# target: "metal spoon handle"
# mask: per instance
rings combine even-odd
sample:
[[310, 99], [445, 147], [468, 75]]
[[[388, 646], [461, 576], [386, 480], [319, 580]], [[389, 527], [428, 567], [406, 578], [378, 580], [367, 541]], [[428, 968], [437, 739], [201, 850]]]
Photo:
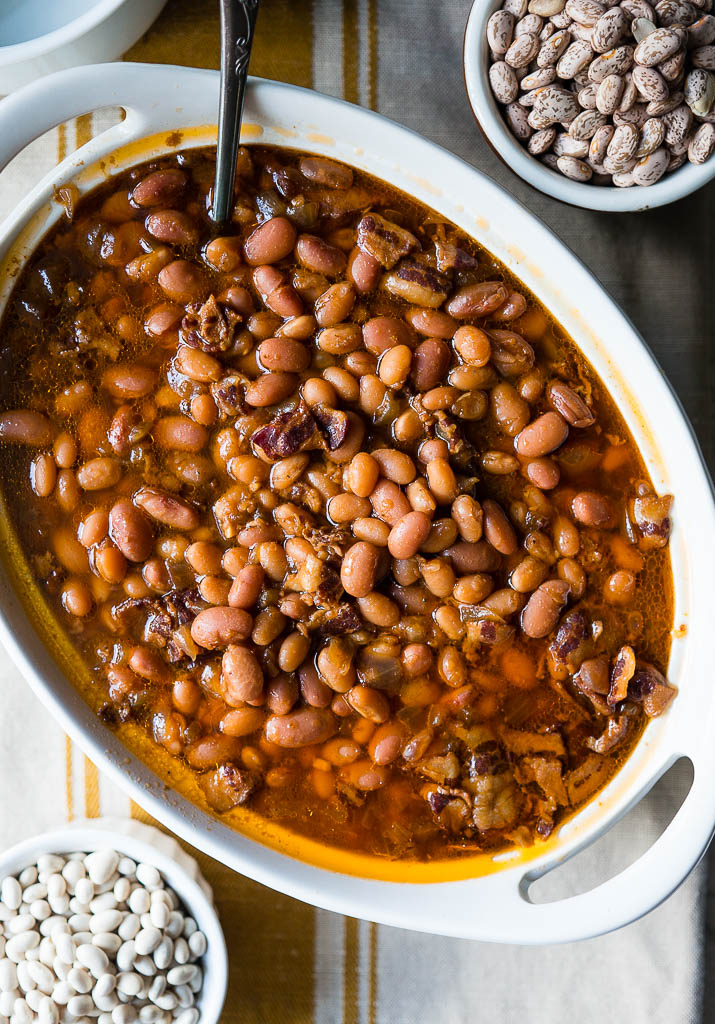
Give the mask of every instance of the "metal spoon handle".
[[259, 0], [221, 0], [221, 69], [216, 171], [213, 200], [210, 215], [215, 224], [220, 224], [228, 220], [232, 207], [236, 163], [249, 61], [258, 10]]

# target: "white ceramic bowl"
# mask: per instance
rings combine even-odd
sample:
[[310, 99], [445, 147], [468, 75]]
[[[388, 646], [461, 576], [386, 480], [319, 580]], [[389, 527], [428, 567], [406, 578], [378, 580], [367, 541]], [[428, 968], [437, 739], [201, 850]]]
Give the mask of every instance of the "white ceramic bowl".
[[513, 136], [492, 93], [488, 78], [489, 60], [486, 28], [490, 15], [502, 6], [502, 0], [474, 0], [466, 27], [463, 56], [465, 81], [468, 95], [476, 120], [491, 146], [513, 171], [537, 189], [561, 201], [588, 209], [609, 212], [638, 212], [673, 202], [699, 189], [715, 176], [715, 156], [701, 166], [686, 162], [678, 171], [665, 176], [653, 186], [624, 188], [599, 186], [578, 183], [547, 167], [529, 153]]
[[7, 94], [39, 77], [68, 67], [117, 59], [150, 27], [167, 0], [1, 0], [0, 5], [0, 95]]
[[[675, 526], [670, 545], [675, 577], [675, 624], [669, 676], [681, 691], [667, 714], [650, 722], [640, 743], [612, 783], [542, 845], [495, 855], [479, 877], [464, 877], [478, 868], [461, 862], [404, 868], [382, 861], [364, 862], [348, 851], [326, 859], [319, 844], [300, 860], [288, 855], [297, 846], [265, 832], [263, 844], [234, 831], [167, 788], [102, 726], [52, 660], [4, 575], [0, 575], [0, 636], [36, 693], [97, 764], [155, 817], [201, 850], [258, 881], [317, 906], [402, 927], [492, 941], [546, 943], [593, 936], [631, 921], [654, 907], [676, 888], [703, 854], [715, 823], [715, 690], [710, 676], [713, 657], [712, 593], [715, 510], [711, 486], [693, 435], [674, 395], [641, 338], [592, 275], [549, 230], [489, 179], [437, 146], [371, 112], [292, 86], [254, 79], [248, 89], [243, 140], [284, 145], [342, 159], [398, 186], [465, 229], [505, 264], [545, 303], [576, 341], [614, 397], [638, 443], [658, 491], [675, 493]], [[17, 269], [61, 211], [51, 201], [54, 187], [73, 179], [81, 191], [132, 164], [170, 150], [180, 129], [184, 147], [215, 143], [218, 75], [193, 69], [119, 64], [74, 69], [38, 82], [0, 103], [0, 166], [46, 128], [87, 109], [89, 95], [96, 106], [122, 105], [127, 118], [73, 154], [27, 196], [0, 229], [0, 305], [5, 301]], [[585, 894], [550, 904], [532, 904], [528, 897], [529, 883], [594, 840], [633, 806], [677, 759], [684, 755], [695, 765], [693, 787], [667, 830], [643, 857], [616, 877]]]
[[201, 964], [204, 974], [203, 985], [196, 1004], [200, 1012], [200, 1024], [218, 1024], [225, 999], [228, 982], [228, 958], [225, 940], [213, 902], [211, 889], [201, 874], [195, 859], [185, 852], [176, 840], [154, 828], [129, 819], [99, 818], [77, 821], [66, 827], [26, 839], [0, 854], [0, 878], [18, 873], [41, 855], [49, 853], [64, 854], [78, 851], [89, 852], [104, 849], [113, 849], [130, 857], [137, 862], [145, 862], [155, 866], [180, 899], [185, 910], [192, 916], [207, 939], [207, 952]]

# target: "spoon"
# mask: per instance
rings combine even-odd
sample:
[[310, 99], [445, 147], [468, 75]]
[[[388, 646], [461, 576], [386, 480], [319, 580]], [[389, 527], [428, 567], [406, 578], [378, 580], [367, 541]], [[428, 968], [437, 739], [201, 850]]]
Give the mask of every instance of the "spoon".
[[220, 225], [228, 220], [232, 207], [237, 155], [249, 62], [258, 10], [259, 0], [221, 0], [221, 66], [219, 116], [216, 168], [212, 203], [209, 215], [215, 224]]

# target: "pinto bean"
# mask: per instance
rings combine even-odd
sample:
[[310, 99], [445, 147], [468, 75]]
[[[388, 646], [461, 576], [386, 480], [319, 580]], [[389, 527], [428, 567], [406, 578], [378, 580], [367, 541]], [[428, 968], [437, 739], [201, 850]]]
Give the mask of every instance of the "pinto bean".
[[329, 707], [334, 695], [333, 690], [321, 679], [315, 666], [311, 661], [304, 661], [298, 671], [298, 675], [300, 683], [300, 692], [306, 704], [312, 707], [323, 708]]
[[515, 388], [507, 382], [501, 382], [491, 391], [491, 404], [494, 415], [502, 431], [512, 438], [517, 435], [529, 424], [530, 410], [527, 402], [520, 396]]
[[122, 475], [122, 468], [120, 463], [113, 459], [100, 456], [85, 463], [77, 469], [77, 480], [82, 490], [93, 491], [100, 490], [112, 487], [118, 483]]
[[390, 706], [386, 697], [378, 690], [368, 686], [358, 684], [350, 689], [346, 696], [347, 701], [355, 711], [364, 718], [377, 724], [384, 723], [390, 716]]
[[329, 278], [339, 276], [344, 272], [347, 260], [345, 254], [339, 249], [329, 244], [317, 236], [305, 234], [299, 236], [295, 248], [296, 258], [301, 265], [311, 271], [325, 275]]
[[373, 590], [378, 566], [379, 551], [375, 546], [367, 542], [359, 541], [348, 550], [343, 559], [341, 569], [341, 581], [346, 592], [355, 597], [364, 597]]
[[252, 618], [244, 609], [228, 606], [217, 606], [204, 609], [197, 614], [191, 625], [191, 636], [199, 646], [209, 650], [222, 649], [238, 640], [243, 640], [250, 636], [253, 624]]
[[522, 429], [515, 439], [515, 447], [518, 454], [530, 458], [537, 458], [548, 454], [563, 444], [568, 435], [568, 426], [565, 420], [556, 412], [548, 412], [543, 414]]
[[21, 409], [0, 413], [0, 441], [7, 441], [37, 446], [41, 446], [49, 444], [52, 438], [52, 431], [50, 422], [43, 414], [27, 409]]
[[541, 584], [532, 594], [522, 612], [521, 619], [521, 627], [524, 633], [533, 638], [540, 638], [546, 636], [555, 628], [562, 610], [566, 603], [570, 592], [570, 585], [567, 581], [551, 579]]
[[423, 392], [436, 387], [442, 380], [448, 368], [450, 360], [450, 350], [448, 345], [442, 340], [438, 338], [428, 338], [415, 349], [413, 356], [410, 377], [416, 389]]
[[[263, 672], [257, 659], [251, 650], [232, 642], [224, 652], [221, 665], [221, 681], [224, 699], [232, 706], [239, 706], [248, 701], [258, 701], [262, 694], [264, 683]], [[215, 613], [216, 609], [206, 609], [206, 611]], [[236, 610], [237, 614], [246, 614]]]
[[582, 491], [575, 495], [571, 504], [571, 509], [574, 516], [579, 522], [590, 527], [607, 527], [613, 525], [614, 515], [610, 501], [606, 497], [591, 491]]
[[121, 553], [131, 562], [143, 562], [150, 556], [153, 545], [153, 536], [151, 526], [146, 516], [127, 499], [121, 499], [114, 504], [109, 512], [108, 527], [110, 536]]
[[278, 372], [269, 372], [263, 374], [246, 388], [245, 399], [247, 404], [257, 408], [261, 408], [277, 404], [290, 396], [295, 389], [297, 382], [297, 378], [294, 373]]
[[382, 355], [387, 350], [399, 345], [411, 346], [413, 338], [409, 328], [405, 322], [397, 317], [385, 316], [372, 317], [362, 327], [363, 344], [368, 351], [378, 356]]
[[354, 351], [359, 348], [362, 342], [362, 335], [359, 325], [351, 323], [344, 323], [335, 326], [322, 328], [317, 337], [316, 342], [321, 350], [332, 355], [344, 355]]
[[453, 471], [447, 459], [438, 458], [429, 462], [426, 468], [427, 478], [430, 490], [439, 504], [450, 504], [457, 496], [459, 488]]
[[486, 499], [482, 502], [484, 535], [489, 544], [503, 555], [511, 555], [517, 550], [518, 544], [515, 532], [508, 518], [499, 504], [491, 499]]
[[501, 562], [500, 553], [483, 539], [475, 543], [460, 541], [448, 548], [444, 552], [445, 556], [449, 557], [456, 572], [460, 575], [488, 572], [492, 572], [499, 568]]
[[131, 193], [131, 202], [138, 207], [150, 207], [164, 205], [175, 201], [181, 196], [185, 189], [188, 181], [186, 173], [178, 168], [168, 168], [155, 171], [140, 180]]
[[325, 742], [335, 733], [337, 725], [336, 719], [330, 710], [310, 707], [297, 710], [281, 716], [270, 716], [266, 723], [265, 734], [268, 741], [284, 748], [299, 748]]
[[483, 511], [477, 500], [468, 495], [459, 495], [453, 502], [451, 508], [451, 516], [457, 525], [460, 535], [464, 541], [475, 543], [481, 539], [483, 530]]
[[558, 465], [552, 459], [546, 458], [537, 458], [528, 462], [525, 468], [526, 475], [530, 482], [542, 490], [550, 490], [556, 487], [560, 480], [560, 471]]
[[370, 494], [369, 498], [375, 515], [393, 527], [411, 512], [411, 508], [407, 499], [397, 484], [387, 480], [380, 480]]
[[174, 365], [180, 373], [194, 381], [207, 384], [220, 380], [223, 374], [223, 370], [219, 361], [209, 354], [198, 349], [192, 348], [186, 345], [181, 345], [177, 350], [174, 360]]
[[244, 244], [244, 254], [247, 263], [254, 266], [275, 263], [289, 255], [296, 243], [296, 231], [293, 225], [287, 218], [278, 216], [270, 219], [259, 226], [249, 235]]
[[150, 235], [162, 242], [169, 245], [186, 246], [194, 245], [198, 242], [199, 234], [197, 226], [189, 215], [177, 210], [165, 209], [150, 214], [146, 217], [145, 226]]
[[197, 528], [200, 520], [197, 510], [185, 501], [167, 492], [155, 488], [143, 487], [135, 493], [133, 500], [136, 505], [147, 513], [150, 517], [163, 524], [181, 530], [192, 530]]
[[489, 361], [491, 350], [491, 346], [488, 335], [478, 327], [467, 325], [458, 328], [453, 336], [453, 346], [464, 362], [476, 367], [485, 367]]
[[353, 182], [353, 171], [348, 167], [323, 157], [305, 156], [299, 159], [299, 168], [302, 175], [310, 181], [330, 188], [343, 189], [349, 188]]
[[336, 325], [347, 319], [355, 303], [355, 292], [350, 282], [342, 281], [331, 286], [315, 301], [315, 318], [318, 324], [323, 327], [328, 327]]
[[42, 453], [33, 460], [30, 467], [30, 482], [34, 493], [41, 497], [49, 497], [54, 490], [57, 478], [57, 466], [50, 453]]
[[116, 364], [104, 371], [102, 378], [102, 386], [115, 398], [126, 400], [133, 400], [147, 396], [153, 391], [157, 383], [157, 372], [149, 367], [138, 364]]
[[262, 366], [267, 370], [297, 373], [307, 369], [311, 360], [310, 352], [303, 344], [285, 337], [274, 337], [262, 341], [258, 348], [258, 357]]
[[204, 249], [204, 257], [209, 266], [218, 271], [229, 273], [235, 270], [242, 263], [242, 248], [240, 240], [237, 236], [220, 236], [207, 243]]
[[366, 294], [377, 287], [382, 273], [382, 268], [378, 261], [373, 257], [355, 247], [351, 252], [346, 271], [346, 275], [353, 285], [358, 294]]
[[383, 723], [374, 732], [368, 744], [368, 754], [376, 765], [385, 766], [393, 763], [401, 753], [402, 747], [406, 739], [407, 730], [401, 722], [396, 720]]
[[153, 432], [154, 440], [160, 447], [178, 451], [197, 452], [204, 448], [208, 442], [209, 436], [208, 431], [204, 427], [185, 416], [177, 415], [162, 418], [154, 425]]
[[206, 283], [204, 275], [200, 268], [187, 260], [176, 260], [162, 268], [158, 275], [157, 280], [159, 285], [168, 298], [175, 302], [182, 304], [199, 300], [204, 296], [206, 289]]
[[509, 294], [508, 290], [502, 282], [488, 281], [469, 285], [459, 289], [449, 300], [446, 307], [448, 314], [457, 319], [462, 319], [470, 317], [485, 317], [501, 307], [507, 299]]

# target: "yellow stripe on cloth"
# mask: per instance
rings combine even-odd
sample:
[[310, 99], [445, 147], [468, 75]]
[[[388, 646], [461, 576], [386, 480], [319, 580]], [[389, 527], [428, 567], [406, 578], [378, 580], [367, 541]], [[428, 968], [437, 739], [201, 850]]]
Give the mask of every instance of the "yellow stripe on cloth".
[[98, 770], [91, 760], [85, 756], [84, 759], [84, 804], [85, 816], [88, 818], [95, 818], [100, 816], [100, 801], [99, 778]]
[[[161, 15], [151, 28], [125, 55], [125, 60], [189, 65], [204, 68], [218, 68], [220, 63], [220, 37], [219, 6], [216, 0], [169, 0]], [[260, 77], [273, 78], [306, 87], [312, 87], [312, 3], [308, 0], [261, 0], [250, 67], [251, 73]]]
[[343, 98], [355, 104], [359, 102], [358, 66], [359, 52], [358, 21], [358, 0], [343, 0], [343, 43], [342, 47], [343, 69]]
[[73, 747], [72, 742], [69, 736], [65, 736], [65, 787], [67, 814], [67, 820], [71, 822], [75, 818], [74, 807], [73, 778]]

